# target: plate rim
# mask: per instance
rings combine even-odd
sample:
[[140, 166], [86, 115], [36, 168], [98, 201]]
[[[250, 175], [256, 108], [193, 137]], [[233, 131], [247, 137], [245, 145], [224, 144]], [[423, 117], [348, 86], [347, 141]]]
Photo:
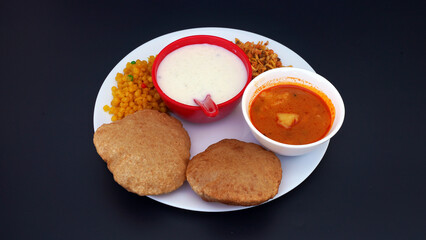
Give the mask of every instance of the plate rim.
[[[315, 73], [315, 70], [310, 66], [308, 62], [295, 52], [284, 45], [272, 39], [253, 32], [231, 28], [217, 27], [200, 27], [198, 28], [190, 28], [176, 31], [162, 35], [148, 41], [138, 46], [123, 57], [112, 69], [104, 79], [96, 97], [93, 115], [93, 121], [94, 133], [99, 126], [97, 116], [97, 110], [101, 101], [100, 98], [101, 93], [106, 86], [108, 79], [115, 74], [120, 66], [127, 62], [127, 58], [136, 53], [138, 50], [143, 48], [160, 40], [169, 38], [169, 42], [165, 41], [164, 46], [171, 42], [174, 38], [178, 39], [187, 36], [199, 34], [206, 34], [204, 33], [195, 33], [200, 32], [211, 31], [215, 32], [213, 35], [221, 37], [225, 34], [224, 32], [235, 32], [239, 35], [243, 34], [254, 36], [261, 39], [266, 39], [263, 41], [269, 41], [269, 44], [276, 45], [286, 50], [303, 61], [306, 69]], [[158, 199], [157, 196], [146, 196], [156, 201], [169, 206], [192, 211], [203, 212], [225, 212], [242, 210], [262, 205], [285, 195], [303, 183], [314, 171], [322, 160], [328, 147], [330, 140], [323, 143], [323, 148], [320, 149], [319, 158], [315, 165], [312, 169], [300, 182], [293, 186], [285, 192], [278, 196], [279, 193], [272, 198], [259, 205], [251, 206], [232, 206], [226, 205], [228, 208], [219, 210], [211, 209], [196, 209], [174, 205], [165, 202]], [[284, 158], [289, 158], [287, 157], [276, 154], [280, 159], [282, 163]], [[186, 180], [183, 184], [188, 184]], [[241, 103], [237, 106], [240, 107]]]

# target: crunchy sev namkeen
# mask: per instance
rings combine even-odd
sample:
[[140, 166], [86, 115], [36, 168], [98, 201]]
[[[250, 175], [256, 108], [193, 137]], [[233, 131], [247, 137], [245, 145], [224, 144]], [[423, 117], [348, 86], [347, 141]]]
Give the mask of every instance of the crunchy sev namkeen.
[[248, 57], [251, 64], [252, 70], [252, 78], [254, 78], [260, 74], [268, 70], [280, 67], [283, 67], [281, 60], [275, 52], [267, 47], [269, 43], [268, 41], [264, 43], [261, 41], [256, 44], [252, 42], [247, 42], [243, 43], [237, 38], [235, 38], [235, 44], [239, 46], [245, 53]]
[[114, 121], [119, 120], [139, 110], [146, 109], [153, 109], [162, 112], [168, 112], [165, 104], [160, 97], [152, 82], [152, 78], [151, 76], [153, 63], [155, 58], [154, 56], [149, 56], [148, 61], [144, 60], [138, 60], [127, 63], [123, 73], [117, 73], [115, 79], [117, 82], [117, 87], [113, 85], [112, 90], [113, 99], [111, 102], [111, 107], [107, 105], [103, 106], [103, 110], [113, 115], [110, 120]]

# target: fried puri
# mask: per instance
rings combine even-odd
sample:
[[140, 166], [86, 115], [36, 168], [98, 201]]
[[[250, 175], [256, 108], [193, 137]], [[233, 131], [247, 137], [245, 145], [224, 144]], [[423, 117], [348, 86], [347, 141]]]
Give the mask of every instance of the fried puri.
[[123, 119], [108, 124], [104, 124], [96, 130], [93, 141], [98, 153], [106, 163], [116, 182], [129, 191], [142, 196], [147, 195], [157, 195], [167, 193], [175, 190], [183, 184], [186, 178], [185, 173], [189, 159], [190, 153], [190, 139], [188, 134], [179, 120], [164, 113], [149, 109], [139, 111], [128, 116]]
[[219, 202], [231, 205], [238, 205], [247, 206], [260, 204], [274, 197], [278, 191], [282, 176], [281, 162], [275, 154], [254, 143], [248, 143], [233, 139], [225, 139], [210, 146], [203, 152], [198, 154], [189, 161], [186, 173], [187, 180], [194, 191], [205, 201]]

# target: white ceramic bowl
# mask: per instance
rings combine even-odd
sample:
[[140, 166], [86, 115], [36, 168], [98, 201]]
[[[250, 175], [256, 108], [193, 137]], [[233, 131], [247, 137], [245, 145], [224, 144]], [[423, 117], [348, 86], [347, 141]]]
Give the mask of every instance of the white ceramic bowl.
[[[307, 153], [313, 150], [326, 142], [338, 132], [343, 122], [345, 114], [345, 110], [343, 101], [337, 89], [327, 80], [323, 77], [313, 72], [306, 70], [297, 68], [283, 67], [267, 71], [259, 75], [250, 82], [245, 91], [242, 98], [242, 110], [244, 117], [254, 136], [264, 147], [278, 154], [288, 156], [295, 156]], [[326, 95], [334, 107], [334, 113], [332, 108], [331, 111], [334, 118], [331, 128], [325, 137], [313, 143], [300, 145], [294, 145], [281, 143], [273, 140], [265, 136], [255, 128], [250, 119], [249, 112], [250, 105], [254, 98], [264, 89], [286, 83], [303, 85], [311, 89], [313, 88]]]

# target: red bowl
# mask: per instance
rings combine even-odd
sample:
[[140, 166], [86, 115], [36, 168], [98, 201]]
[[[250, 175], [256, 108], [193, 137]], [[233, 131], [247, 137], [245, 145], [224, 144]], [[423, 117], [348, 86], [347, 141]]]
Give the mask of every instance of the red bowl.
[[[252, 79], [252, 69], [248, 58], [242, 49], [232, 42], [228, 40], [219, 37], [207, 35], [195, 35], [182, 38], [173, 42], [168, 45], [156, 56], [152, 69], [152, 77], [153, 83], [158, 92], [168, 108], [179, 117], [186, 120], [197, 123], [206, 123], [216, 121], [223, 118], [233, 111], [240, 101], [246, 87]], [[176, 101], [165, 94], [158, 85], [157, 80], [157, 70], [162, 60], [170, 53], [179, 48], [194, 44], [210, 44], [222, 47], [235, 54], [243, 63], [247, 71], [247, 81], [244, 87], [236, 96], [225, 102], [218, 104], [218, 113], [214, 116], [205, 113], [200, 106], [193, 106], [184, 104]]]

